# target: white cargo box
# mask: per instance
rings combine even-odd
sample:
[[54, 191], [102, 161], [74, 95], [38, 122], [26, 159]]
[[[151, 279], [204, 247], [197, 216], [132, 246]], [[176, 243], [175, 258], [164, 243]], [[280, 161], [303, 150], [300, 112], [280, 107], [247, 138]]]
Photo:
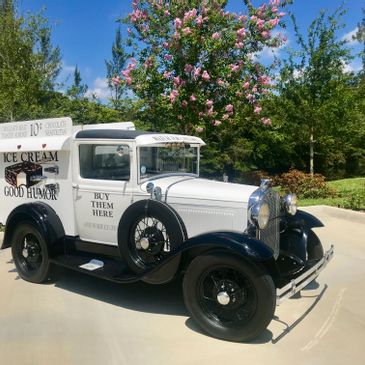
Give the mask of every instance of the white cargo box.
[[38, 201], [43, 201], [52, 207], [59, 216], [68, 234], [75, 234], [75, 222], [72, 191], [72, 143], [74, 134], [81, 130], [98, 129], [115, 129], [134, 130], [134, 124], [130, 122], [79, 126], [73, 126], [71, 118], [65, 117], [61, 118], [16, 122], [0, 124], [0, 223], [5, 224], [8, 216], [13, 209], [22, 204]]

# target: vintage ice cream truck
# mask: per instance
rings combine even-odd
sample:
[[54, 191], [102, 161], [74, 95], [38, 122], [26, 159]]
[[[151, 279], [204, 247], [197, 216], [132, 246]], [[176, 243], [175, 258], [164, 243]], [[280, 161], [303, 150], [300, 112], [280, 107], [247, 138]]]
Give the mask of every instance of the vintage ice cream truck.
[[312, 229], [323, 225], [317, 218], [297, 209], [296, 197], [292, 194], [282, 198], [263, 181], [259, 187], [199, 179], [200, 148], [205, 144], [199, 137], [137, 131], [132, 123], [73, 126], [70, 118], [50, 119], [0, 124], [0, 223], [6, 226], [2, 249], [11, 247], [13, 258], [20, 277], [30, 282], [39, 283], [49, 280], [53, 265], [59, 265], [119, 283], [127, 283], [140, 280], [153, 284], [165, 283], [182, 276], [184, 301], [190, 314], [203, 330], [214, 337], [235, 341], [247, 341], [259, 335], [272, 320], [276, 305], [295, 294], [316, 278], [333, 255], [333, 246], [325, 253], [320, 241]]

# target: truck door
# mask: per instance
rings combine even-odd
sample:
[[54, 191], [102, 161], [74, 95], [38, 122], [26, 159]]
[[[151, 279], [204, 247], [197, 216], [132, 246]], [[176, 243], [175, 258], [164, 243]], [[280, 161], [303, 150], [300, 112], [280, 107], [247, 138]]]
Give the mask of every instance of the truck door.
[[87, 142], [82, 141], [75, 144], [74, 177], [73, 192], [76, 222], [78, 233], [82, 240], [113, 245], [117, 245], [118, 241], [117, 236], [118, 226], [121, 216], [127, 207], [131, 204], [132, 198], [132, 185], [133, 177], [131, 143], [125, 142], [118, 143], [112, 142], [97, 142], [95, 141]]

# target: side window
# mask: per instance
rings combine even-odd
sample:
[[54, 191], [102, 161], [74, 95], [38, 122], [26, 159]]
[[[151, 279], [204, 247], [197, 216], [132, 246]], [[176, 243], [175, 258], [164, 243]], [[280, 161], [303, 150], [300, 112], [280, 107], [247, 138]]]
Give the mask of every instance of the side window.
[[113, 180], [128, 181], [130, 178], [130, 163], [129, 146], [125, 145], [112, 145], [90, 144], [80, 144], [79, 149], [80, 175], [82, 178], [89, 179]]

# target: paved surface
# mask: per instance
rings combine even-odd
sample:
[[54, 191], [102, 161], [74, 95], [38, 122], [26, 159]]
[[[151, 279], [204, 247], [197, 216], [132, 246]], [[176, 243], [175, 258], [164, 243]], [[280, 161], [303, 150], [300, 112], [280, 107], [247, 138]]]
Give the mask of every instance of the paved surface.
[[326, 245], [335, 244], [335, 257], [318, 279], [320, 287], [313, 291], [302, 292], [302, 298], [289, 300], [277, 308], [276, 316], [265, 333], [253, 343], [245, 344], [225, 342], [211, 338], [202, 333], [188, 316], [183, 304], [179, 282], [163, 286], [150, 286], [142, 283], [120, 286], [66, 270], [58, 270], [56, 284], [34, 285], [19, 279], [12, 263], [10, 249], [0, 251], [0, 364], [106, 364], [141, 364], [145, 365], [154, 364], [285, 364], [364, 364], [365, 328], [365, 215], [358, 215], [356, 219], [344, 212], [333, 214], [333, 210], [315, 207], [306, 209], [321, 218], [327, 226], [317, 231]]

